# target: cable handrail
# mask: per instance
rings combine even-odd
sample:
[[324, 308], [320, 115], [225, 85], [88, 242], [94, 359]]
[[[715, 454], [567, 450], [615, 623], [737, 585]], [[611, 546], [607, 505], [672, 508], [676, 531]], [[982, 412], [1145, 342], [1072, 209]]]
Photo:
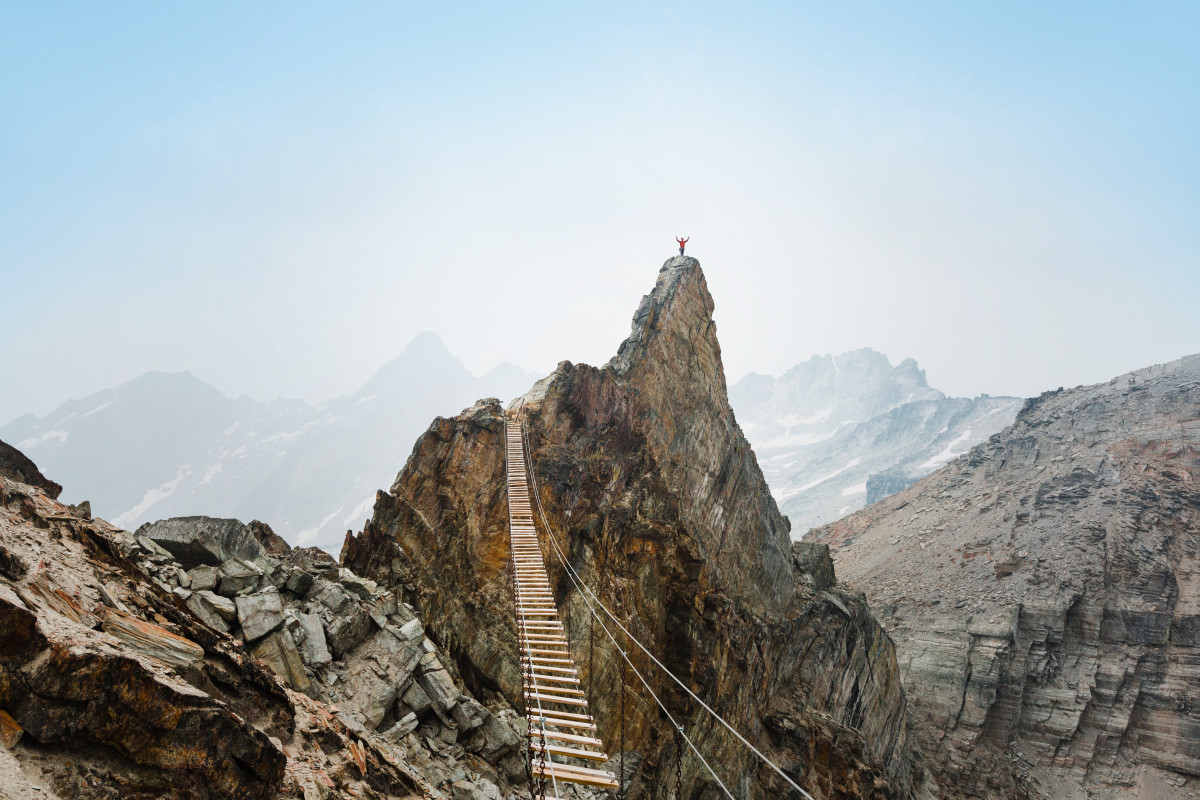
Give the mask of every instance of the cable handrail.
[[[779, 767], [726, 721], [665, 666], [632, 634], [583, 581], [562, 551], [553, 535], [542, 505], [525, 429], [522, 403], [518, 418], [522, 428], [522, 441], [526, 463], [527, 481], [553, 549], [572, 581], [579, 590], [591, 614], [613, 642], [671, 722], [676, 725], [674, 719], [613, 637], [593, 610], [585, 595], [590, 596], [620, 630], [667, 675], [715, 719], [739, 740], [763, 762], [769, 766], [806, 800], [815, 800], [812, 796], [795, 782]], [[701, 761], [731, 800], [736, 800], [684, 732], [681, 726], [676, 726]]]

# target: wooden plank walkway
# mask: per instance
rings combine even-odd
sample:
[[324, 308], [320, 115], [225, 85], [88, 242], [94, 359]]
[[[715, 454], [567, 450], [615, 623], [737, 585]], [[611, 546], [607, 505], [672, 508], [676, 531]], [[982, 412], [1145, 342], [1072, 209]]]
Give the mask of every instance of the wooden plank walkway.
[[555, 781], [616, 789], [619, 783], [612, 773], [594, 767], [608, 761], [596, 732], [595, 720], [584, 711], [588, 705], [559, 620], [534, 521], [527, 476], [521, 424], [511, 417], [506, 429], [506, 457], [511, 553], [525, 707], [531, 733], [530, 754], [533, 777], [546, 779], [549, 789]]

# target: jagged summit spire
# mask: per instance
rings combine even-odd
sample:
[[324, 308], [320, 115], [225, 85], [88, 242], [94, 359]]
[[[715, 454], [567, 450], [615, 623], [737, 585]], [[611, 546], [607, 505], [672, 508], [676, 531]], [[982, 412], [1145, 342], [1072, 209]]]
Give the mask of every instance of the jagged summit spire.
[[660, 269], [654, 289], [643, 297], [633, 317], [630, 336], [620, 345], [617, 355], [607, 364], [619, 375], [626, 375], [636, 363], [643, 360], [655, 347], [656, 340], [681, 336], [696, 344], [696, 335], [703, 337], [703, 350], [714, 358], [723, 391], [724, 377], [720, 362], [720, 349], [715, 337], [715, 325], [711, 317], [714, 306], [698, 259], [686, 256], [676, 256], [667, 260]]

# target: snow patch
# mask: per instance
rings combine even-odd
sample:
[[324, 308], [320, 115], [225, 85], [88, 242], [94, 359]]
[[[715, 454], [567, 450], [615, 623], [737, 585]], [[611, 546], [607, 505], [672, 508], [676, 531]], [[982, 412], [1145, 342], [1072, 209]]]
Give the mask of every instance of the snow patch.
[[352, 525], [357, 521], [370, 512], [373, 506], [376, 497], [372, 496], [366, 499], [355, 508], [344, 520], [342, 524], [344, 526]]
[[298, 546], [307, 544], [316, 538], [322, 528], [335, 518], [345, 507], [340, 505], [336, 510], [323, 519], [316, 527], [300, 532], [297, 536], [297, 544]]
[[363, 403], [377, 398], [379, 394], [372, 394], [361, 398], [356, 401], [353, 405], [358, 405]]
[[816, 424], [825, 420], [832, 414], [833, 408], [828, 408], [816, 412], [809, 416], [801, 418], [794, 414], [789, 414], [779, 419], [777, 423], [786, 428], [790, 428], [797, 425], [811, 425]]
[[223, 436], [228, 437], [238, 430], [240, 425], [240, 421], [236, 421], [223, 431]]
[[934, 456], [918, 468], [922, 470], [930, 469], [934, 469], [946, 462], [960, 455], [968, 449], [968, 447], [962, 447], [956, 451], [955, 448], [965, 444], [970, 438], [972, 433], [970, 427], [947, 445], [947, 447], [940, 453]]
[[312, 421], [304, 425], [299, 429], [293, 431], [276, 434], [266, 438], [262, 441], [266, 443], [285, 442], [293, 440], [300, 437], [305, 433], [306, 429], [319, 423], [316, 421]]
[[180, 484], [191, 472], [190, 464], [178, 466], [177, 477], [156, 488], [147, 491], [140, 502], [136, 506], [115, 518], [112, 523], [120, 528], [130, 529], [134, 522], [145, 512], [154, 505], [172, 494]]
[[866, 481], [843, 489], [842, 494], [843, 497], [866, 493], [867, 489]]
[[209, 467], [200, 481], [198, 485], [205, 485], [211, 482], [212, 479], [223, 471], [223, 462], [217, 462]]
[[762, 449], [790, 446], [806, 446], [830, 439], [837, 435], [838, 429], [822, 433], [800, 433], [793, 435], [783, 435], [767, 442], [762, 445]]
[[862, 457], [855, 457], [843, 467], [829, 474], [808, 483], [802, 486], [784, 493], [777, 499], [781, 502], [786, 499], [808, 490], [835, 477], [852, 468], [862, 461]]
[[59, 430], [53, 430], [36, 437], [30, 438], [19, 442], [16, 446], [18, 450], [26, 450], [39, 445], [51, 439], [58, 438], [62, 444], [67, 440], [69, 435], [67, 431]]
[[85, 417], [90, 416], [99, 412], [112, 405], [113, 402], [115, 402], [115, 398], [112, 400], [110, 400], [91, 410], [82, 414], [81, 417]]

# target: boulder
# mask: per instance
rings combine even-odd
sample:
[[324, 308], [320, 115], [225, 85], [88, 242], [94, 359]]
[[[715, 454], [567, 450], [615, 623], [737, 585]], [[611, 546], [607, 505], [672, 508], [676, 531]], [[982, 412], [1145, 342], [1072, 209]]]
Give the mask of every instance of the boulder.
[[307, 597], [312, 603], [321, 605], [334, 615], [340, 614], [350, 602], [349, 598], [341, 586], [323, 579], [315, 579], [307, 593]]
[[458, 780], [452, 783], [451, 787], [453, 800], [501, 800], [502, 796], [498, 788], [492, 781], [482, 777], [474, 781]]
[[217, 611], [210, 597], [228, 604], [233, 612], [233, 604], [227, 599], [214, 595], [210, 592], [194, 592], [186, 599], [186, 605], [204, 624], [213, 629], [226, 634], [230, 629], [228, 622], [222, 614]]
[[238, 558], [251, 561], [264, 555], [265, 551], [249, 527], [234, 519], [218, 519], [200, 516], [172, 518], [144, 524], [136, 531], [137, 535], [147, 537], [172, 553], [179, 562], [189, 569], [202, 564], [217, 565], [232, 558]]
[[263, 573], [255, 564], [235, 558], [223, 563], [220, 568], [220, 578], [218, 592], [222, 595], [228, 597], [253, 591], [257, 588]]
[[311, 687], [301, 656], [290, 634], [285, 628], [272, 633], [255, 646], [251, 652], [266, 664], [296, 691], [307, 692]]
[[424, 636], [424, 627], [419, 619], [414, 618], [402, 625], [399, 629], [401, 635], [410, 641], [420, 641]]
[[435, 706], [444, 711], [448, 711], [456, 705], [459, 694], [448, 672], [433, 653], [425, 653], [420, 660], [420, 670], [418, 674], [418, 681]]
[[200, 597], [218, 614], [227, 622], [231, 624], [237, 620], [236, 607], [233, 601], [207, 590], [203, 590], [194, 592], [193, 597]]
[[338, 577], [338, 582], [353, 594], [364, 600], [369, 600], [378, 588], [374, 581], [360, 577], [349, 570], [345, 569], [340, 569]]
[[416, 713], [410, 712], [385, 731], [383, 735], [394, 742], [398, 742], [417, 728], [419, 723]]
[[215, 589], [219, 581], [220, 576], [216, 568], [209, 566], [201, 566], [193, 569], [188, 572], [191, 583], [189, 587], [194, 591]]
[[509, 753], [518, 752], [522, 744], [520, 736], [511, 726], [491, 713], [487, 713], [479, 726], [473, 733], [467, 744], [468, 749], [491, 763], [495, 763]]
[[281, 598], [277, 590], [273, 587], [255, 594], [238, 596], [235, 600], [238, 619], [247, 642], [257, 640], [281, 625], [284, 620]]
[[327, 641], [334, 655], [340, 658], [355, 648], [371, 631], [373, 624], [370, 615], [360, 608], [351, 605], [344, 615], [336, 617], [326, 628]]
[[485, 719], [490, 713], [480, 704], [471, 697], [461, 694], [457, 703], [452, 711], [452, 715], [460, 730], [464, 732], [472, 730], [481, 726]]
[[424, 715], [431, 707], [431, 701], [428, 696], [419, 683], [414, 681], [409, 686], [402, 696], [401, 699], [407, 707], [418, 715]]
[[333, 659], [326, 644], [324, 628], [318, 615], [306, 613], [296, 613], [296, 619], [303, 633], [303, 638], [299, 646], [301, 656], [306, 664], [315, 667], [329, 663]]
[[262, 546], [266, 553], [276, 556], [283, 556], [290, 552], [291, 548], [284, 539], [276, 534], [269, 525], [258, 520], [252, 520], [246, 527], [255, 540]]
[[301, 569], [293, 569], [287, 579], [284, 585], [286, 590], [299, 597], [304, 596], [312, 585], [314, 580], [313, 575]]
[[0, 440], [0, 475], [41, 489], [46, 495], [56, 500], [62, 491], [62, 486], [46, 478], [34, 463], [19, 450]]

